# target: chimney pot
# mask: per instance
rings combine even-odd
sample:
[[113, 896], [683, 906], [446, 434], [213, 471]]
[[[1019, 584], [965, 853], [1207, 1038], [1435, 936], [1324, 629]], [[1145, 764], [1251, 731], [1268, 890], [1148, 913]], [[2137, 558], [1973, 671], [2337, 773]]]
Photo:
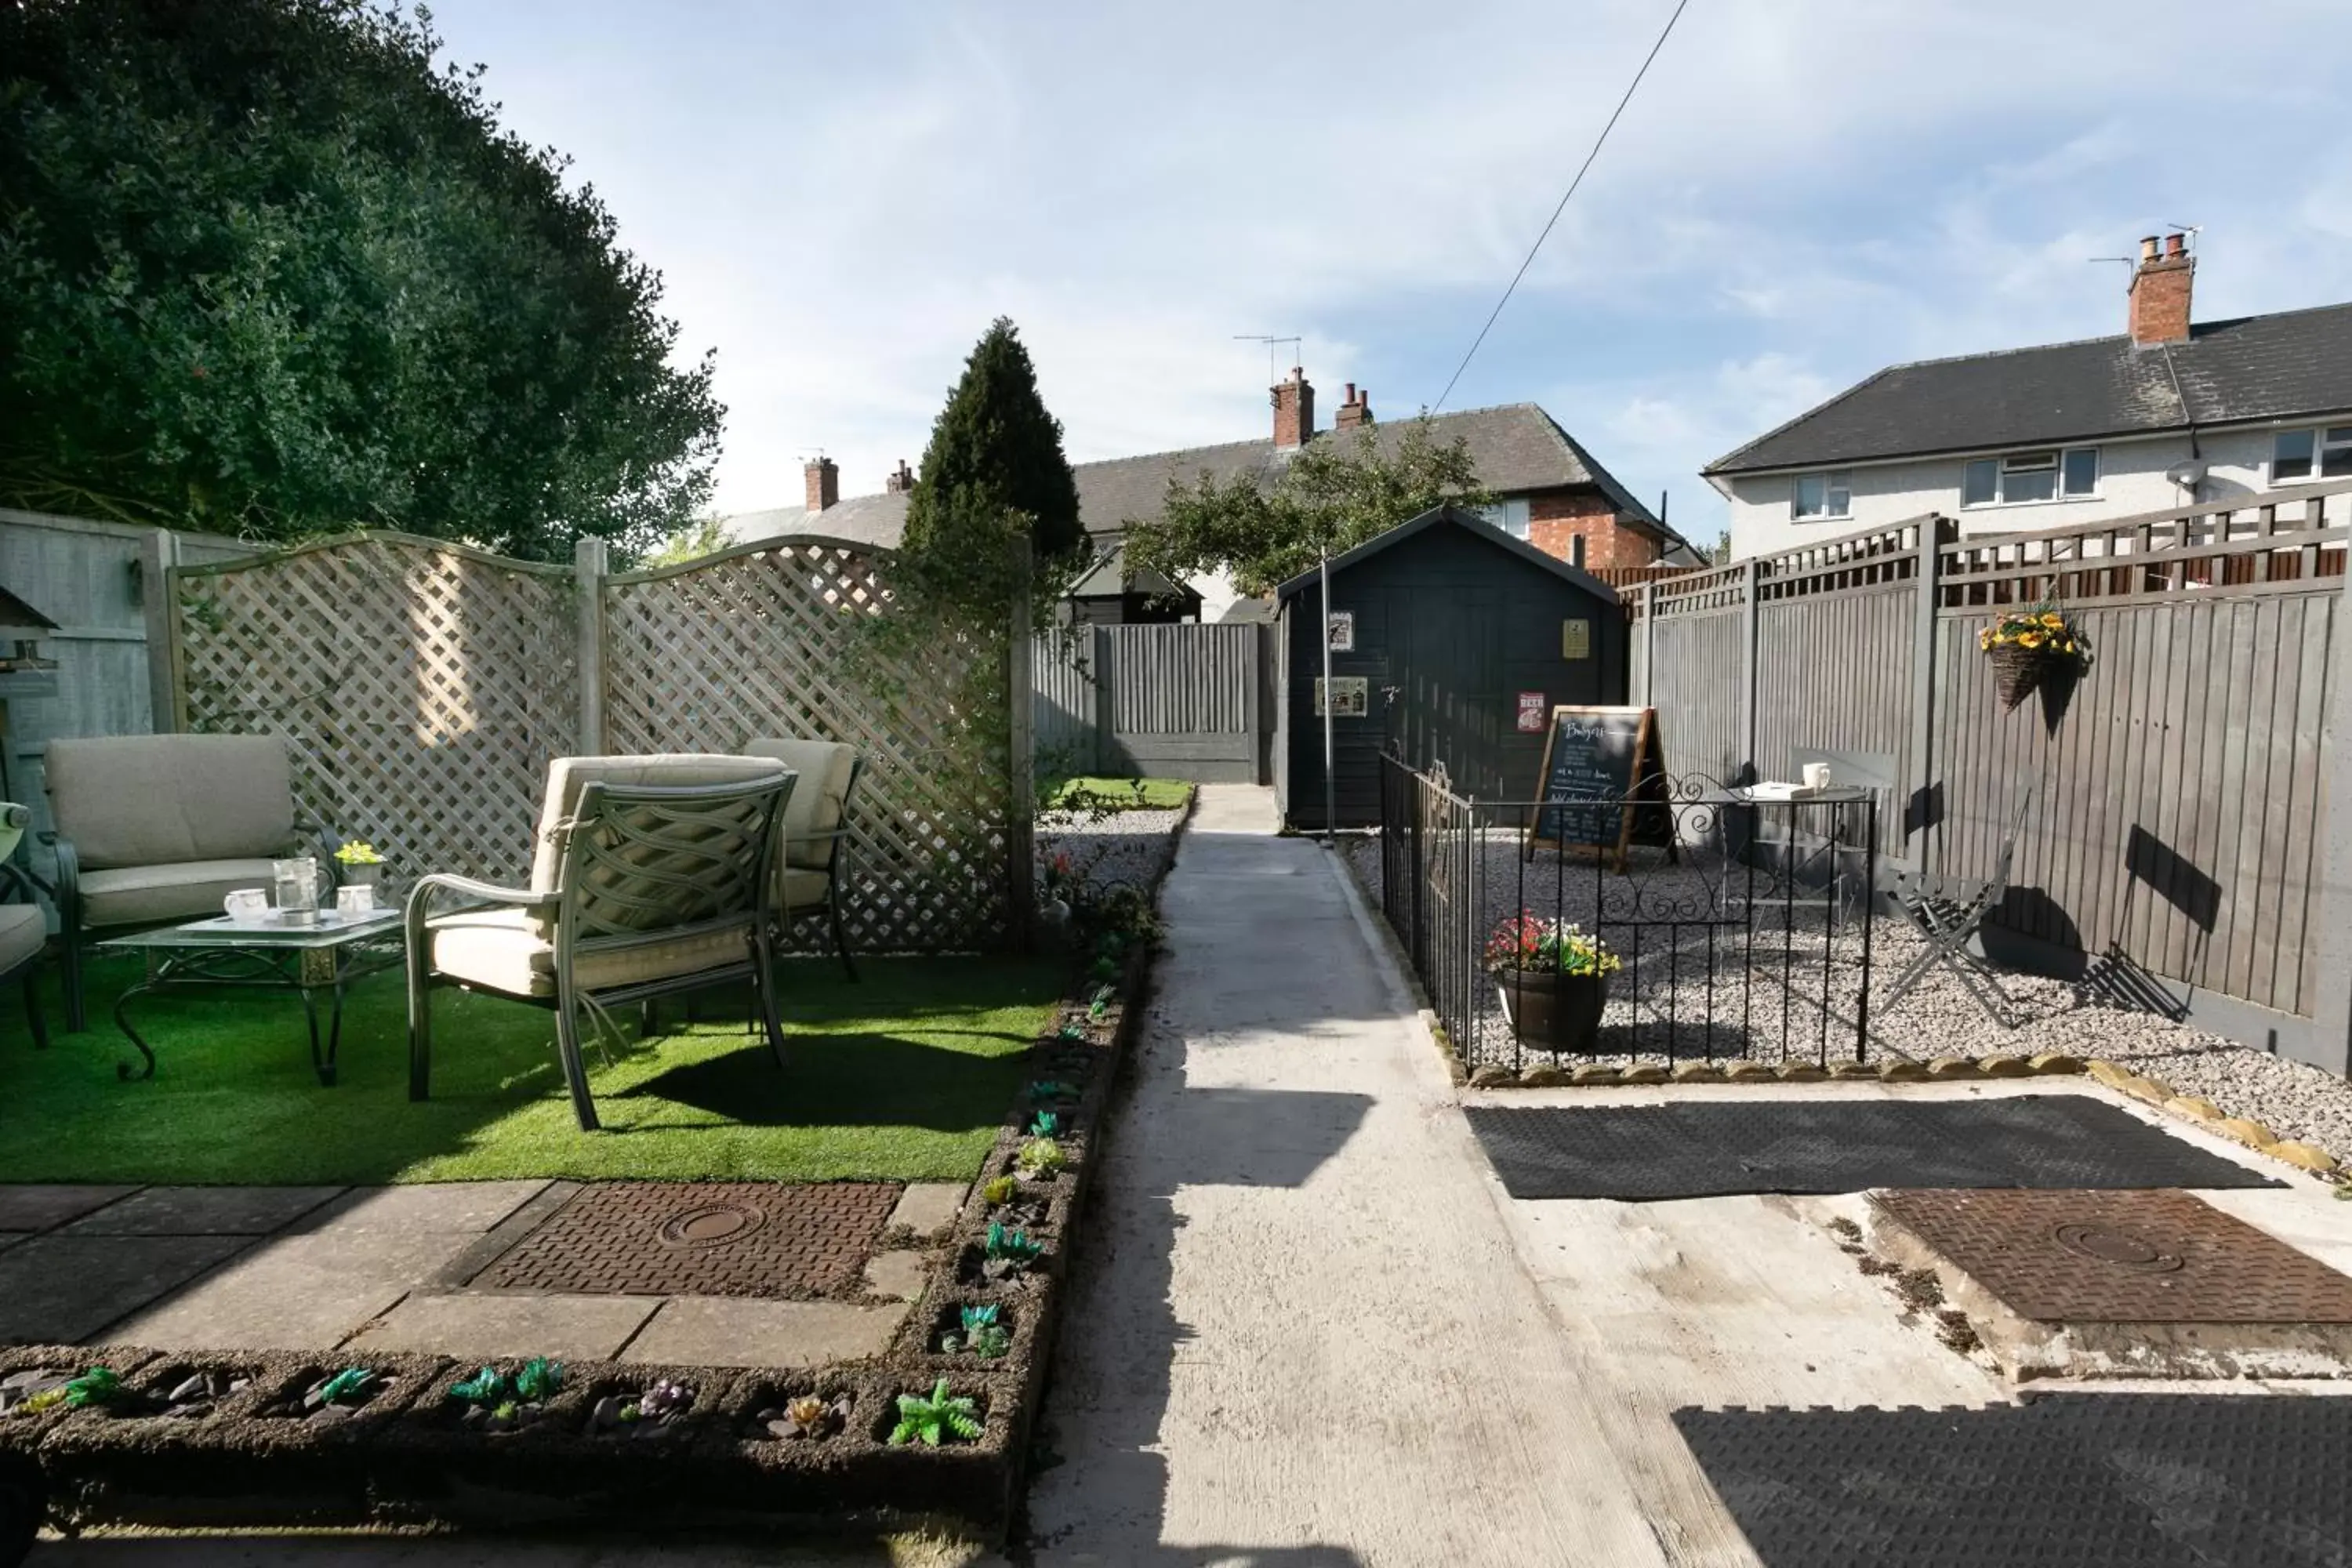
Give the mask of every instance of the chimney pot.
[[1271, 390], [1274, 411], [1274, 445], [1278, 451], [1299, 448], [1314, 432], [1314, 391], [1304, 374], [1303, 367], [1294, 366], [1289, 378]]
[[891, 494], [910, 493], [914, 483], [914, 476], [903, 458], [898, 461], [896, 469], [886, 477], [885, 491]]
[[2184, 254], [2185, 235], [2179, 233], [2175, 233], [2166, 237], [2165, 252], [2168, 258], [2179, 258]]
[[822, 512], [839, 501], [839, 472], [837, 465], [828, 458], [820, 457], [807, 462], [804, 466], [806, 510], [812, 513]]
[[1335, 419], [1334, 429], [1344, 430], [1358, 428], [1372, 422], [1368, 390], [1360, 391], [1356, 384], [1349, 383], [1346, 389], [1346, 397]]
[[2184, 237], [2176, 233], [2160, 250], [2155, 236], [2142, 240], [2142, 259], [2134, 272], [2127, 297], [2127, 329], [2135, 347], [2184, 342], [2191, 336], [2191, 310], [2195, 258], [2185, 250]]

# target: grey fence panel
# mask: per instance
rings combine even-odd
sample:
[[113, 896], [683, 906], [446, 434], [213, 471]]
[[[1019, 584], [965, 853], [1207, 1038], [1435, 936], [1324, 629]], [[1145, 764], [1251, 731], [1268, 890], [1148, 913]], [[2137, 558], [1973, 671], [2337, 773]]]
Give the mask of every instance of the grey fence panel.
[[1272, 719], [1265, 699], [1263, 628], [1253, 625], [1120, 625], [1062, 629], [1038, 637], [1033, 681], [1036, 756], [1046, 770], [1171, 777], [1203, 782], [1260, 782], [1265, 731]]
[[[1648, 703], [1658, 710], [1665, 768], [1675, 775], [1699, 774], [1722, 784], [1739, 779], [1748, 763], [1742, 725], [1745, 616], [1738, 607], [1688, 614], [1662, 614], [1651, 634], [1653, 665], [1647, 675]], [[1635, 626], [1634, 641], [1643, 642], [1642, 627]]]
[[[1764, 779], [1799, 778], [1798, 749], [1834, 751], [1884, 759], [1890, 781], [1911, 778], [1910, 733], [1916, 589], [1907, 583], [1895, 586], [1768, 601], [1759, 605], [1756, 679], [1756, 770]], [[1904, 842], [1903, 791], [1891, 782], [1882, 792], [1878, 819], [1881, 853], [1900, 856]]]

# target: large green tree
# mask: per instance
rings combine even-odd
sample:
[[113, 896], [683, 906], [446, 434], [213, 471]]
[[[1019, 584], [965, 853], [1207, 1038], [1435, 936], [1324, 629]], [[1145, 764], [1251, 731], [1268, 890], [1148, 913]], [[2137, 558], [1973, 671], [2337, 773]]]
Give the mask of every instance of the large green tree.
[[975, 598], [1001, 584], [1013, 540], [1027, 532], [1041, 584], [1066, 576], [1088, 557], [1090, 547], [1079, 517], [1076, 480], [1063, 448], [1061, 424], [1047, 410], [1038, 391], [1034, 366], [1013, 322], [1001, 317], [989, 328], [967, 358], [964, 372], [934, 425], [909, 501], [904, 541], [906, 561], [940, 588], [967, 584]]
[[1285, 463], [1271, 484], [1247, 469], [1222, 480], [1205, 470], [1191, 482], [1171, 475], [1160, 517], [1129, 521], [1126, 545], [1129, 561], [1173, 579], [1225, 571], [1244, 593], [1262, 594], [1315, 565], [1322, 551], [1337, 554], [1443, 503], [1479, 505], [1490, 499], [1480, 487], [1465, 439], [1439, 440], [1433, 422], [1424, 415], [1398, 428], [1364, 426], [1350, 434], [1331, 433], [1311, 440]]
[[283, 539], [358, 526], [394, 526], [537, 559], [564, 555], [578, 536], [604, 537], [629, 552], [692, 521], [709, 494], [722, 410], [711, 396], [711, 361], [673, 365], [678, 330], [659, 312], [659, 276], [617, 246], [613, 218], [589, 186], [566, 186], [567, 160], [500, 130], [476, 68], [438, 66], [427, 18], [349, 0], [0, 0], [0, 503]]

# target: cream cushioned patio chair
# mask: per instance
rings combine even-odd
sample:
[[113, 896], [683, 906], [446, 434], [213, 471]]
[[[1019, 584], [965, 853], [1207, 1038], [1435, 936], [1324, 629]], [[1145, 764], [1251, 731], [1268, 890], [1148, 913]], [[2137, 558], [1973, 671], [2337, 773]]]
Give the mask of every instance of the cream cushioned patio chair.
[[[599, 1127], [580, 1049], [579, 1014], [749, 979], [778, 1065], [786, 1056], [773, 988], [772, 906], [777, 828], [794, 786], [793, 775], [773, 760], [744, 756], [681, 754], [555, 759], [550, 766], [529, 885], [516, 889], [450, 874], [425, 876], [413, 888], [405, 908], [412, 1100], [429, 1097], [432, 985], [451, 984], [553, 1008], [562, 1068], [581, 1129]], [[436, 892], [477, 900], [477, 907], [437, 916], [431, 912]]]
[[46, 746], [46, 784], [56, 829], [42, 838], [57, 851], [57, 877], [50, 891], [58, 907], [69, 1030], [86, 1027], [81, 949], [89, 931], [159, 925], [221, 913], [225, 894], [240, 888], [269, 887], [273, 859], [299, 853], [320, 858], [322, 875], [331, 879], [331, 839], [302, 817], [295, 802], [289, 752], [282, 739], [265, 735], [159, 734], [154, 735], [51, 740]]
[[12, 862], [14, 854], [31, 816], [28, 808], [18, 803], [0, 803], [0, 894], [22, 893], [24, 901], [0, 904], [0, 981], [21, 977], [28, 1026], [37, 1048], [46, 1049], [48, 1043], [37, 987], [38, 963], [47, 941], [47, 915], [35, 898], [30, 877]]
[[855, 748], [845, 743], [783, 737], [755, 737], [743, 742], [746, 754], [777, 759], [798, 774], [800, 781], [785, 812], [775, 897], [776, 917], [782, 929], [823, 915], [849, 979], [859, 978], [845, 938], [841, 900], [848, 879], [845, 848], [849, 836], [848, 805], [863, 770], [863, 760]]

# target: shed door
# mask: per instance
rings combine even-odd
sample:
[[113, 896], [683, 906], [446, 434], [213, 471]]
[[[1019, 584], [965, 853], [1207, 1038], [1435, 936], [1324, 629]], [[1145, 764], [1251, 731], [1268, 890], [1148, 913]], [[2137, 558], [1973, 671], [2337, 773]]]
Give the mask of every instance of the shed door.
[[1498, 595], [1488, 591], [1400, 585], [1391, 590], [1388, 606], [1391, 648], [1390, 684], [1398, 689], [1387, 712], [1389, 730], [1408, 763], [1422, 770], [1442, 762], [1456, 788], [1492, 797], [1502, 790], [1495, 718], [1507, 704], [1502, 688], [1503, 610]]

